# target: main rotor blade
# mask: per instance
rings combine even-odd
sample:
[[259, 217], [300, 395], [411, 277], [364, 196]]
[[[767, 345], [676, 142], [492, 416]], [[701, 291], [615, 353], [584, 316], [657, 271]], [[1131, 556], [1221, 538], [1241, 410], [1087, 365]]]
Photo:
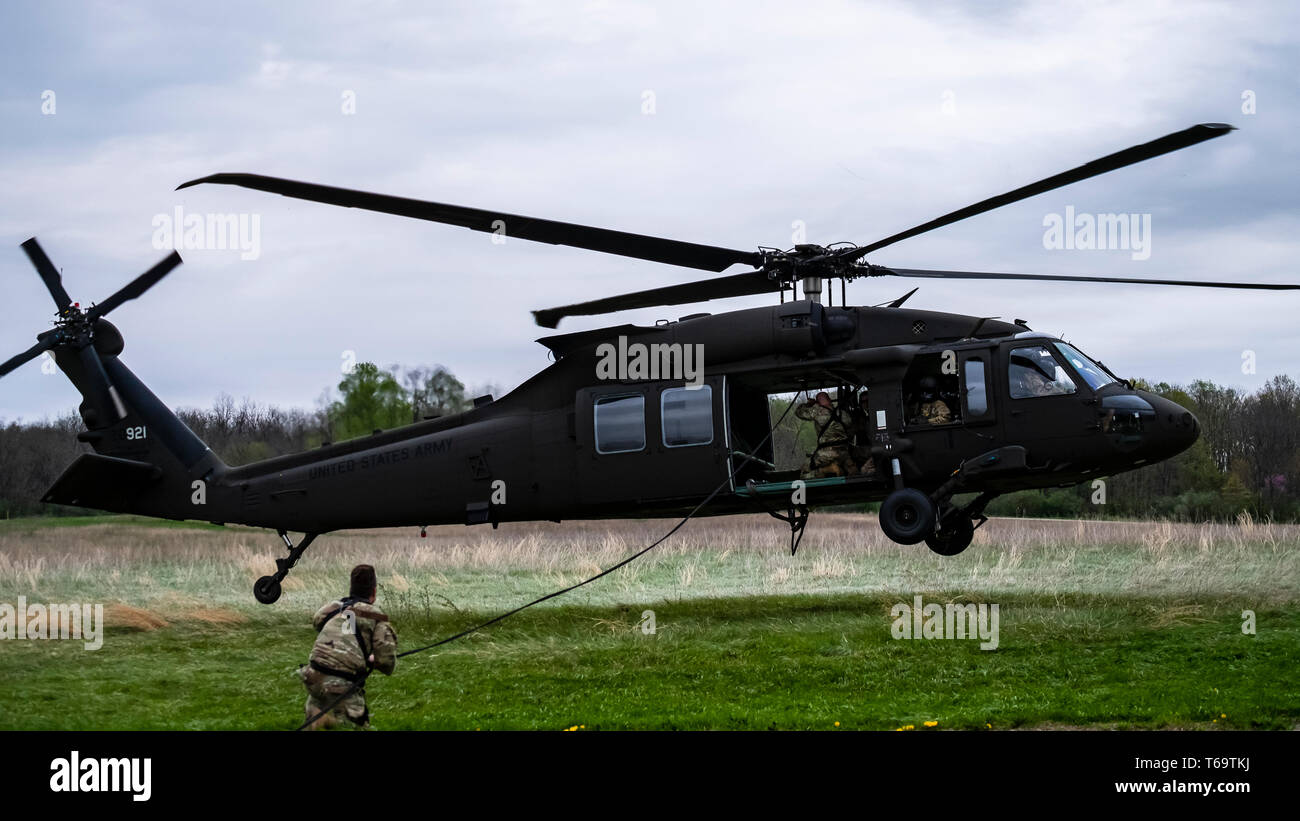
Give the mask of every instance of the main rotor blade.
[[357, 208], [464, 227], [473, 230], [557, 245], [563, 245], [687, 267], [719, 272], [736, 263], [746, 263], [758, 268], [764, 262], [761, 254], [594, 227], [461, 206], [365, 192], [247, 173], [219, 173], [181, 184], [177, 190], [204, 183], [229, 184], [329, 204]]
[[24, 352], [12, 357], [0, 365], [0, 378], [23, 364], [55, 346], [56, 342], [55, 338], [52, 334]]
[[555, 328], [561, 319], [569, 316], [594, 315], [638, 308], [680, 304], [779, 291], [782, 287], [781, 283], [770, 279], [761, 270], [746, 273], [619, 295], [563, 307], [533, 311], [537, 324], [549, 328]]
[[60, 274], [38, 243], [35, 236], [20, 244], [37, 270], [54, 300], [61, 314], [68, 308], [72, 301], [62, 284]]
[[894, 243], [1039, 194], [1224, 135], [1235, 129], [1232, 125], [1206, 122], [1106, 156], [1070, 170], [960, 209], [858, 249], [851, 257], [856, 259]]
[[87, 317], [91, 322], [115, 309], [125, 302], [139, 297], [183, 262], [180, 255], [174, 250], [170, 255], [120, 289], [102, 302], [95, 305], [87, 311]]
[[1130, 284], [1164, 285], [1259, 290], [1300, 290], [1300, 284], [1243, 283], [1208, 281], [1083, 276], [1036, 274], [1017, 274], [990, 272], [973, 272], [894, 268], [872, 265], [871, 269], [873, 277], [879, 275], [918, 278], [1000, 280], [1021, 280], [1095, 282]]

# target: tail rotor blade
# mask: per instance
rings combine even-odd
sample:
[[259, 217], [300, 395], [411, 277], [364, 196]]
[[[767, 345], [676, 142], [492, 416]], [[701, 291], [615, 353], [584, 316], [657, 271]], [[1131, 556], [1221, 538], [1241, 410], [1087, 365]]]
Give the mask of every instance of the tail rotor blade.
[[0, 364], [0, 377], [3, 376], [55, 346], [56, 342], [56, 337], [52, 334], [25, 351]]
[[94, 406], [100, 417], [100, 424], [109, 424], [119, 419], [124, 415], [98, 353], [93, 344], [89, 344], [79, 350], [78, 355], [83, 368], [86, 381], [85, 397]]
[[174, 250], [170, 255], [103, 301], [90, 308], [87, 312], [87, 317], [91, 322], [115, 309], [125, 302], [139, 297], [183, 262], [180, 255]]
[[54, 300], [60, 313], [64, 312], [71, 304], [72, 300], [62, 285], [61, 276], [58, 271], [40, 246], [35, 237], [22, 242], [21, 246], [37, 270]]

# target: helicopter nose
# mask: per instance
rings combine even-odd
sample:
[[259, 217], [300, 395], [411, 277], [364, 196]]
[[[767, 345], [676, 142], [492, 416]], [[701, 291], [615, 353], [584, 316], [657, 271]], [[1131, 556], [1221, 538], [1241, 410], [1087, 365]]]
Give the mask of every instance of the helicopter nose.
[[1184, 451], [1193, 445], [1200, 435], [1200, 423], [1193, 414], [1182, 406], [1170, 400], [1151, 394], [1144, 393], [1143, 397], [1152, 405], [1155, 415], [1147, 437], [1147, 446], [1151, 457], [1157, 459], [1167, 459]]

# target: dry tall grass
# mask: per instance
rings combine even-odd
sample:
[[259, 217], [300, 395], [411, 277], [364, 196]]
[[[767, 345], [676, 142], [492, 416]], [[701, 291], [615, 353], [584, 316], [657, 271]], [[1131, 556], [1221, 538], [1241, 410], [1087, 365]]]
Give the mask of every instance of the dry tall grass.
[[[900, 546], [883, 537], [873, 517], [851, 514], [814, 514], [797, 556], [790, 557], [785, 526], [760, 515], [697, 519], [654, 551], [576, 595], [589, 602], [786, 593], [958, 590], [966, 592], [1113, 593], [1143, 595], [1252, 596], [1258, 604], [1294, 601], [1300, 584], [1300, 526], [1259, 523], [1245, 519], [1233, 525], [1000, 519], [985, 524], [966, 553], [945, 559], [924, 548]], [[363, 560], [378, 567], [388, 600], [417, 596], [459, 609], [493, 608], [582, 580], [651, 542], [673, 525], [669, 520], [504, 524], [499, 528], [451, 526], [431, 528], [423, 540], [415, 530], [377, 530], [328, 535], [318, 539], [285, 584], [285, 598], [306, 604], [341, 592], [349, 566]], [[239, 528], [216, 531], [115, 525], [0, 530], [0, 599], [94, 600], [153, 606], [183, 600], [188, 614], [217, 604], [252, 609], [250, 586], [284, 552], [275, 534]], [[198, 620], [228, 624], [230, 611], [215, 610]]]

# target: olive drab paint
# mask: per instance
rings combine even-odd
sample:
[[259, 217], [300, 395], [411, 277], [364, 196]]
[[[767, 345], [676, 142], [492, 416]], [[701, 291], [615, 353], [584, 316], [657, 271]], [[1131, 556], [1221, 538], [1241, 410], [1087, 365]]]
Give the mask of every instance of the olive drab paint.
[[[0, 376], [47, 351], [83, 397], [81, 441], [91, 446], [57, 480], [43, 501], [158, 517], [241, 524], [277, 530], [291, 553], [254, 590], [266, 604], [279, 596], [279, 582], [318, 535], [341, 529], [624, 517], [678, 517], [711, 497], [701, 516], [766, 510], [800, 533], [810, 506], [881, 501], [880, 526], [891, 539], [952, 555], [967, 547], [989, 499], [1014, 490], [1078, 484], [1170, 458], [1195, 442], [1200, 426], [1187, 409], [1125, 381], [1075, 348], [1022, 322], [902, 307], [916, 289], [880, 307], [848, 306], [842, 283], [861, 278], [900, 278], [1141, 283], [1194, 287], [1296, 290], [1300, 285], [921, 270], [871, 265], [865, 257], [894, 243], [1057, 188], [1224, 136], [1232, 125], [1194, 125], [969, 206], [866, 245], [847, 243], [742, 250], [243, 173], [217, 174], [181, 185], [229, 184], [311, 201], [453, 225], [490, 234], [494, 243], [518, 239], [579, 248], [711, 272], [708, 278], [533, 312], [539, 325], [554, 329], [563, 318], [761, 294], [780, 295], [780, 304], [712, 314], [696, 313], [646, 326], [627, 324], [542, 337], [555, 361], [502, 398], [481, 397], [472, 409], [300, 453], [229, 467], [122, 363], [123, 337], [103, 315], [143, 293], [181, 262], [176, 252], [101, 303], [83, 311], [64, 290], [60, 273], [33, 238], [22, 244], [56, 303], [57, 320], [32, 348], [0, 365]], [[798, 487], [773, 463], [771, 397], [826, 386], [854, 402], [838, 409], [858, 414], [853, 459], [870, 462], [871, 471], [809, 480]], [[953, 497], [970, 492], [977, 499], [959, 508]], [[831, 304], [840, 279], [840, 305], [822, 304], [823, 286]], [[356, 362], [353, 351], [343, 352], [344, 373]], [[642, 110], [653, 114], [654, 94], [647, 91]], [[861, 391], [869, 392], [868, 407], [855, 404]], [[719, 275], [736, 264], [753, 270]], [[287, 532], [306, 534], [295, 547]]]

